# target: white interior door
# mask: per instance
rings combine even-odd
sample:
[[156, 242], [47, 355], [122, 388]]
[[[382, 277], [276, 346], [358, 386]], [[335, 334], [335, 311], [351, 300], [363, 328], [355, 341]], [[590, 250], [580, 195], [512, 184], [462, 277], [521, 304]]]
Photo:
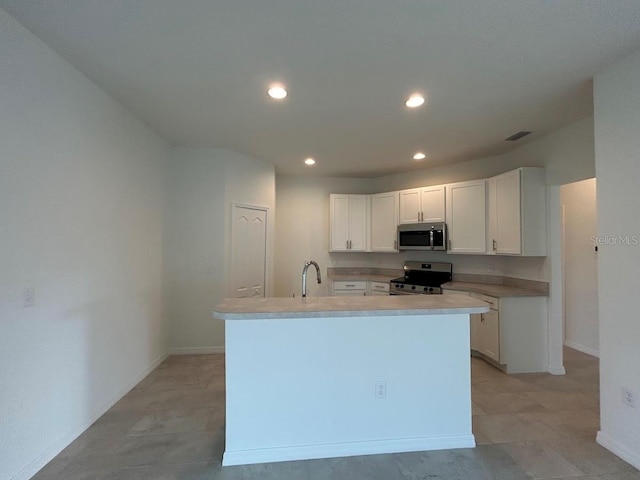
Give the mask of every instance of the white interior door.
[[232, 254], [231, 271], [232, 293], [235, 298], [252, 297], [265, 297], [266, 245], [266, 234], [267, 210], [254, 207], [234, 205], [232, 215], [232, 231], [231, 248]]

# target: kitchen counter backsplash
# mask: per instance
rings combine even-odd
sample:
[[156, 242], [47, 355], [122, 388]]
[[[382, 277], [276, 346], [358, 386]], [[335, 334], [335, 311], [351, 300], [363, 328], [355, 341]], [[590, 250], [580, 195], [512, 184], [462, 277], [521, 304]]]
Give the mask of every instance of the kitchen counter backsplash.
[[[457, 273], [453, 272], [453, 282], [485, 284], [488, 285], [499, 285], [537, 291], [544, 295], [548, 295], [549, 291], [549, 286], [548, 282], [523, 279], [513, 277], [492, 275], [469, 274]], [[327, 277], [332, 280], [350, 280], [387, 281], [404, 275], [404, 271], [401, 269], [377, 268], [373, 267], [329, 267], [327, 270]]]
[[327, 278], [334, 280], [351, 280], [380, 281], [384, 282], [404, 275], [404, 270], [402, 269], [374, 268], [366, 267], [327, 267]]
[[477, 283], [497, 285], [500, 285], [538, 291], [548, 296], [549, 290], [549, 282], [531, 280], [505, 276], [480, 275], [474, 274], [459, 274], [453, 273], [453, 282]]

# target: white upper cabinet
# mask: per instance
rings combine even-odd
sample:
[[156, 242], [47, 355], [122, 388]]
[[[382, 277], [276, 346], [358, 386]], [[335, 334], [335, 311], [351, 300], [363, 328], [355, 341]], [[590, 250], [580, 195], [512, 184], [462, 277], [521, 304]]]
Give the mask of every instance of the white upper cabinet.
[[485, 208], [486, 202], [485, 191], [485, 179], [446, 185], [446, 214], [449, 242], [447, 253], [467, 253], [484, 254], [486, 250], [486, 215]]
[[369, 195], [362, 195], [331, 194], [330, 197], [330, 251], [337, 252], [358, 251], [362, 252], [367, 250], [367, 242], [369, 227], [368, 219], [369, 213]]
[[375, 252], [397, 252], [397, 230], [399, 209], [398, 208], [399, 196], [398, 192], [388, 192], [370, 196], [371, 206], [371, 210], [370, 225], [371, 229], [370, 246], [370, 251]]
[[399, 224], [427, 222], [432, 223], [441, 222], [445, 222], [445, 186], [442, 185], [404, 190], [400, 192], [400, 198], [399, 202], [400, 208], [400, 213]]
[[545, 172], [543, 168], [524, 167], [487, 179], [488, 193], [488, 214], [489, 218], [487, 236], [487, 253], [494, 254], [531, 256], [546, 256], [546, 191]]
[[399, 220], [399, 224], [415, 223], [419, 223], [421, 216], [421, 197], [420, 188], [404, 190], [399, 192], [399, 203], [400, 207]]

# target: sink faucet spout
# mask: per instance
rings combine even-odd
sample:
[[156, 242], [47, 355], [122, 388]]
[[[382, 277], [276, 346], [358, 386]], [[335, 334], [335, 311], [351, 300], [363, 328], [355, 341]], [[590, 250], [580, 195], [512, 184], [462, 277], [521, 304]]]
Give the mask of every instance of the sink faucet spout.
[[306, 297], [307, 273], [309, 266], [313, 265], [315, 267], [317, 275], [317, 283], [321, 285], [321, 277], [320, 268], [317, 262], [310, 260], [305, 263], [302, 274], [302, 297]]

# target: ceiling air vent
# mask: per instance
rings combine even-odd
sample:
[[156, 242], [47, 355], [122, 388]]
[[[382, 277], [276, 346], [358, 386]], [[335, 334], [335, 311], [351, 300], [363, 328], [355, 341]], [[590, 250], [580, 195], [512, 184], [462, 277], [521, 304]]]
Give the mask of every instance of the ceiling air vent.
[[505, 139], [505, 141], [516, 141], [530, 134], [532, 132], [528, 131], [520, 131], [516, 133]]

